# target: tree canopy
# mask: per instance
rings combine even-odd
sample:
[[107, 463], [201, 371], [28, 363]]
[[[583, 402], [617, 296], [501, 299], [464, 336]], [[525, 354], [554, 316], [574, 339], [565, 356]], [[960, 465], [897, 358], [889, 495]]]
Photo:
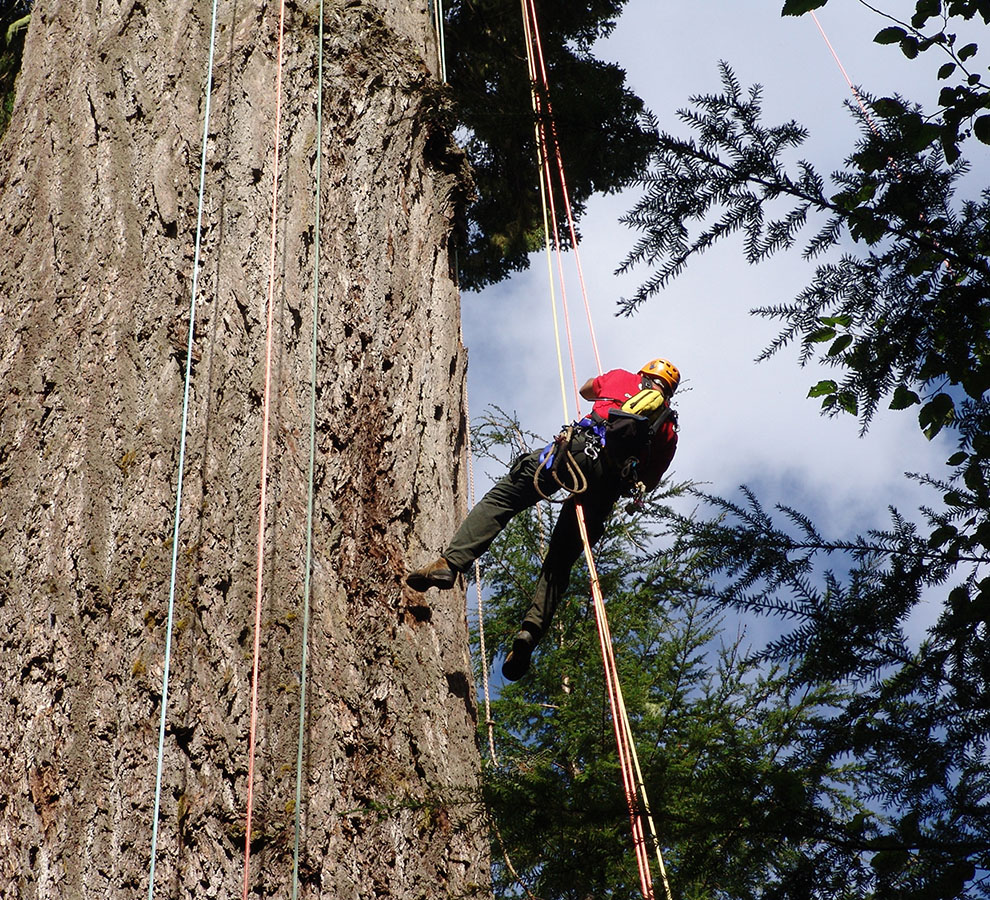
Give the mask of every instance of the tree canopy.
[[[522, 18], [517, 0], [453, 0], [444, 11], [448, 84], [446, 90], [453, 106], [449, 127], [457, 128], [474, 175], [475, 194], [460, 234], [457, 259], [461, 288], [477, 290], [529, 266], [529, 254], [543, 246], [544, 234], [531, 91], [539, 89], [529, 81]], [[541, 98], [545, 110], [550, 103], [566, 169], [573, 214], [579, 219], [590, 196], [620, 190], [644, 172], [656, 136], [641, 101], [628, 87], [623, 68], [596, 58], [592, 51], [595, 41], [608, 35], [627, 0], [548, 0], [539, 5], [542, 48], [554, 96]], [[9, 121], [23, 46], [23, 38], [32, 0], [10, 0], [0, 11], [0, 135]], [[569, 242], [563, 205], [557, 209], [557, 225], [565, 245]]]
[[[531, 93], [522, 20], [518, 0], [455, 0], [449, 5], [445, 27], [450, 91], [475, 181], [477, 198], [469, 210], [466, 231], [459, 247], [459, 271], [462, 288], [479, 289], [528, 266], [528, 254], [543, 245], [543, 226]], [[550, 102], [567, 174], [572, 208], [578, 217], [592, 193], [617, 191], [643, 172], [655, 138], [640, 99], [628, 89], [622, 68], [595, 58], [591, 50], [596, 40], [609, 34], [626, 0], [548, 0], [539, 4], [541, 42], [553, 95], [543, 99], [542, 109]], [[558, 208], [558, 226], [566, 232], [564, 209]]]
[[[866, 880], [843, 823], [869, 813], [854, 787], [865, 774], [860, 763], [827, 760], [806, 742], [822, 718], [849, 700], [829, 684], [798, 688], [785, 666], [764, 666], [747, 657], [742, 637], [722, 643], [719, 600], [699, 577], [695, 552], [673, 538], [668, 497], [684, 489], [675, 485], [639, 514], [616, 513], [594, 556], [607, 604], [615, 652], [657, 830], [674, 896], [741, 898], [798, 895], [813, 868], [820, 875], [831, 865], [821, 892]], [[588, 601], [586, 567], [580, 563], [552, 628], [537, 649], [530, 672], [522, 681], [501, 687], [492, 707], [494, 738], [485, 766], [486, 802], [494, 822], [492, 851], [496, 896], [555, 898], [632, 898], [641, 896], [605, 689], [597, 629]], [[484, 584], [491, 596], [485, 616], [487, 667], [510, 640], [529, 601], [549, 527], [547, 510], [536, 510], [514, 518], [485, 561]], [[503, 416], [491, 417], [480, 431], [479, 445], [495, 451], [513, 442], [515, 427]], [[656, 865], [652, 873], [658, 897], [663, 894]], [[649, 550], [657, 538], [668, 550]]]

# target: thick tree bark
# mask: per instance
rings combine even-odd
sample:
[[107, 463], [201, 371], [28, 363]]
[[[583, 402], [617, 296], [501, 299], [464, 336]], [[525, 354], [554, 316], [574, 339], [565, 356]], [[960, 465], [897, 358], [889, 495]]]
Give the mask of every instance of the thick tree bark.
[[[442, 123], [427, 2], [326, 0], [324, 130], [316, 135], [317, 5], [286, 9], [267, 515], [250, 882], [252, 896], [288, 897], [291, 883], [306, 532], [316, 141], [322, 138], [323, 166], [314, 556], [301, 871], [303, 897], [463, 897], [487, 893], [488, 870], [463, 593], [421, 596], [402, 586], [404, 571], [440, 548], [462, 510], [464, 356], [447, 240], [467, 186], [462, 161]], [[14, 115], [0, 153], [0, 375], [5, 393], [0, 426], [0, 897], [132, 898], [148, 891], [154, 793], [211, 10], [207, 0], [38, 0], [34, 7]], [[199, 898], [238, 896], [243, 876], [273, 161], [278, 4], [222, 0], [219, 10], [179, 554], [155, 894]]]

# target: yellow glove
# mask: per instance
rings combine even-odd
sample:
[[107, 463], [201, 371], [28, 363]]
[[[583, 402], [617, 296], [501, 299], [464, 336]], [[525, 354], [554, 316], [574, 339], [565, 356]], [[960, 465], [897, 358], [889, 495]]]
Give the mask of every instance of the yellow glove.
[[625, 412], [641, 416], [648, 416], [652, 413], [660, 410], [667, 403], [664, 391], [652, 389], [644, 389], [625, 402], [621, 408]]

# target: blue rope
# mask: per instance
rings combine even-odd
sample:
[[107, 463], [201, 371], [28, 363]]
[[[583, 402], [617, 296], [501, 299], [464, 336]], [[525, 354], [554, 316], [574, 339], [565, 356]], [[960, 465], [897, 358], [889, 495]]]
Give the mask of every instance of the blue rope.
[[319, 2], [319, 52], [318, 75], [316, 182], [313, 292], [311, 364], [309, 481], [308, 496], [306, 562], [303, 602], [303, 623], [299, 725], [297, 751], [296, 788], [294, 819], [294, 842], [292, 888], [291, 900], [297, 900], [299, 880], [299, 861], [303, 788], [303, 760], [305, 729], [308, 656], [308, 637], [310, 613], [314, 505], [316, 425], [316, 390], [318, 343], [321, 203], [322, 118], [323, 70], [323, 0]]
[[159, 735], [148, 897], [153, 900], [163, 771], [164, 741], [165, 736], [172, 637], [173, 631], [181, 505], [191, 381], [196, 302], [201, 244], [207, 153], [217, 18], [217, 0], [213, 0], [208, 69], [206, 83], [203, 137], [194, 261], [190, 307], [184, 391], [182, 412], [170, 580]]

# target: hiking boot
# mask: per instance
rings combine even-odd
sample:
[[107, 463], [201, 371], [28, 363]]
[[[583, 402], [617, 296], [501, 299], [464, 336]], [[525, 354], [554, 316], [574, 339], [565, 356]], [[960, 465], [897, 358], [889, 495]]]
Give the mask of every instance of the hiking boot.
[[505, 679], [511, 681], [518, 681], [528, 671], [531, 656], [536, 644], [536, 638], [528, 629], [522, 629], [515, 637], [511, 649], [502, 666], [502, 674]]
[[408, 574], [405, 582], [416, 591], [425, 592], [430, 586], [445, 590], [453, 587], [456, 581], [457, 573], [444, 558], [440, 557], [435, 561]]

